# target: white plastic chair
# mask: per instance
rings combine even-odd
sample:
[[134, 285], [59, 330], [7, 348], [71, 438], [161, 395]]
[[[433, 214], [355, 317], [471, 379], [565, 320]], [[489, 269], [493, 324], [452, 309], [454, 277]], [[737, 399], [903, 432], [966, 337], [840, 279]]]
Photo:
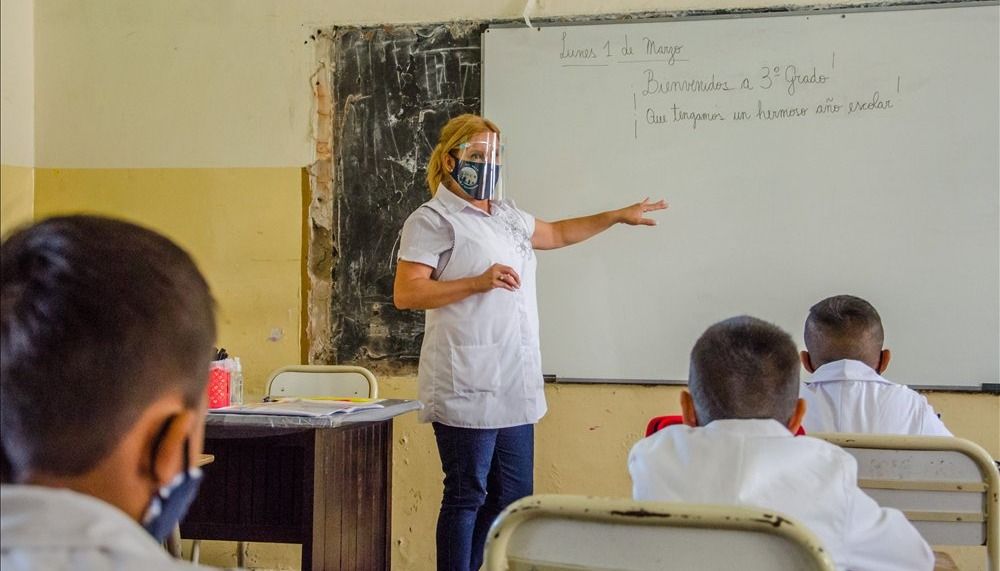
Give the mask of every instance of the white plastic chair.
[[312, 396], [335, 397], [378, 398], [377, 380], [370, 371], [362, 367], [339, 365], [298, 365], [282, 367], [272, 372], [268, 380], [266, 394], [270, 398], [289, 397], [308, 397]]
[[662, 571], [672, 569], [833, 571], [833, 564], [817, 538], [801, 524], [771, 510], [724, 506], [654, 502], [562, 495], [538, 495], [521, 499], [504, 510], [493, 524], [487, 541], [484, 567], [487, 571], [566, 570]]
[[858, 485], [881, 506], [900, 509], [929, 544], [937, 546], [986, 546], [987, 570], [1000, 571], [1000, 475], [994, 462], [985, 450], [976, 444], [961, 438], [837, 433], [809, 434], [836, 444], [854, 456], [858, 465]]

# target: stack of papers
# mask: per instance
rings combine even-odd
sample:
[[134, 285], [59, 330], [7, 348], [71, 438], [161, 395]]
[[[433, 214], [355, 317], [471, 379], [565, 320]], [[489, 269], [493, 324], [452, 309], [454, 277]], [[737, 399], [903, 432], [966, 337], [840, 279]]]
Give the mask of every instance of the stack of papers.
[[354, 413], [359, 411], [384, 408], [380, 400], [359, 402], [360, 399], [346, 400], [306, 399], [287, 398], [274, 402], [256, 403], [219, 408], [210, 410], [211, 414], [247, 414], [316, 417], [320, 417]]

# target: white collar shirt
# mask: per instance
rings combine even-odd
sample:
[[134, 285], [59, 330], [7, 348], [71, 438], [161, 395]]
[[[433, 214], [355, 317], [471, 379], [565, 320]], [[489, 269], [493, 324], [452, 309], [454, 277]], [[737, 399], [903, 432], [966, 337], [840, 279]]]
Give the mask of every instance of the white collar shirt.
[[0, 567], [5, 571], [22, 571], [43, 569], [47, 571], [71, 570], [78, 571], [119, 570], [167, 571], [191, 571], [210, 568], [193, 565], [173, 558], [136, 522], [119, 509], [96, 498], [68, 490], [26, 485], [2, 485], [0, 490]]
[[536, 219], [509, 201], [493, 201], [487, 214], [441, 185], [434, 197], [411, 214], [401, 232], [398, 259], [432, 267], [432, 279], [447, 281], [479, 276], [496, 262], [512, 267], [521, 278], [521, 287], [514, 292], [498, 288], [425, 312], [425, 327], [418, 372], [418, 398], [425, 405], [420, 414], [421, 421], [471, 428], [501, 428], [537, 422], [546, 411], [541, 364], [535, 280], [536, 259], [531, 243]]
[[638, 500], [732, 505], [776, 510], [807, 526], [821, 541], [839, 570], [868, 571], [919, 571], [932, 569], [934, 564], [932, 550], [900, 511], [880, 507], [857, 486], [857, 464], [852, 456], [832, 444], [810, 437], [794, 437], [784, 426], [773, 420], [719, 420], [699, 429], [676, 424], [638, 442], [629, 454], [629, 469], [633, 483], [633, 497]]
[[924, 396], [904, 385], [894, 383], [882, 377], [874, 369], [859, 361], [846, 359], [825, 364], [818, 368], [802, 387], [800, 396], [808, 403], [803, 425], [807, 433], [818, 432], [838, 432], [938, 436], [952, 436]]

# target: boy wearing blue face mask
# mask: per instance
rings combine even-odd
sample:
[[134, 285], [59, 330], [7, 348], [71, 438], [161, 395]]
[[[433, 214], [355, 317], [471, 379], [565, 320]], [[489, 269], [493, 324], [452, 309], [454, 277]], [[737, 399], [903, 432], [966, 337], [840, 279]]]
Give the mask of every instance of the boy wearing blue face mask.
[[48, 219], [11, 235], [0, 247], [2, 266], [0, 285], [0, 401], [5, 475], [0, 492], [0, 565], [6, 571], [26, 569], [120, 569], [167, 570], [195, 568], [172, 558], [159, 545], [182, 517], [196, 494], [201, 472], [192, 467], [202, 449], [208, 367], [215, 338], [214, 304], [206, 282], [187, 253], [159, 234], [125, 222], [87, 215]]

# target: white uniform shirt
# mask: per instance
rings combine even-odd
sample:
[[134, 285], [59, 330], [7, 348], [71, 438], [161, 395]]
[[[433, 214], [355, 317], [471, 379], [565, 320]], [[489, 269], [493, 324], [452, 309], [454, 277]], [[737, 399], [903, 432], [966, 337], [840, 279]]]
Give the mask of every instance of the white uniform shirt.
[[928, 545], [899, 511], [880, 507], [857, 486], [857, 466], [853, 457], [836, 446], [814, 438], [793, 436], [784, 426], [773, 420], [719, 420], [701, 428], [678, 425], [668, 427], [638, 442], [630, 452], [629, 465], [635, 499], [760, 507], [779, 511], [807, 526], [821, 541], [839, 570], [867, 571], [919, 571], [933, 569], [934, 557]]
[[520, 210], [511, 201], [491, 202], [491, 214], [486, 214], [441, 185], [433, 198], [411, 214], [403, 226], [398, 259], [433, 267], [432, 278], [443, 281], [479, 276], [496, 262], [512, 267], [521, 278], [521, 288], [513, 292], [503, 289], [494, 289], [439, 308], [426, 311], [425, 330], [418, 371], [418, 398], [425, 406], [420, 415], [420, 421], [470, 428], [501, 428], [537, 422], [546, 411], [540, 355], [535, 284], [536, 260], [531, 242], [535, 227], [534, 217]]
[[925, 397], [906, 386], [894, 383], [882, 377], [874, 370], [862, 362], [853, 360], [842, 360], [821, 365], [802, 387], [800, 396], [808, 403], [803, 425], [807, 433], [820, 432], [841, 432], [939, 436], [953, 436], [935, 413]]
[[136, 522], [117, 508], [93, 497], [68, 490], [24, 485], [2, 485], [0, 489], [0, 566], [4, 571], [57, 570], [89, 571], [93, 570], [192, 571], [206, 568], [174, 559]]

